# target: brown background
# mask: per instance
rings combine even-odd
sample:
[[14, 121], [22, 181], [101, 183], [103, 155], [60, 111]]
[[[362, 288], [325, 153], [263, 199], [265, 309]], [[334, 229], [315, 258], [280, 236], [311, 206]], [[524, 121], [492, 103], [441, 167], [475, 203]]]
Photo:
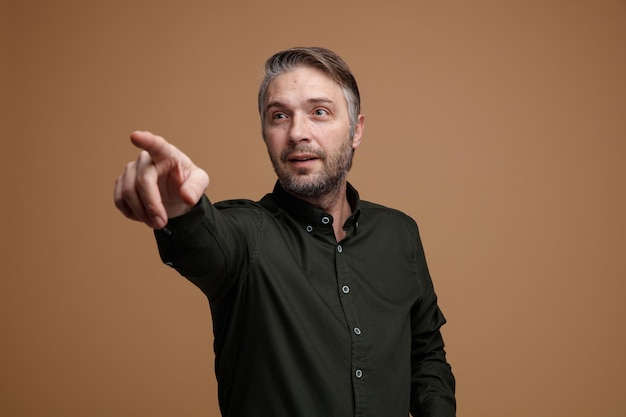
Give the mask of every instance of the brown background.
[[217, 416], [210, 315], [203, 295], [159, 261], [149, 229], [119, 216], [112, 203], [113, 181], [136, 152], [127, 139], [133, 129], [150, 129], [172, 140], [211, 174], [210, 197], [215, 200], [238, 197], [257, 199], [272, 188], [274, 177], [260, 137], [255, 98], [263, 60], [277, 50], [296, 45], [322, 45], [338, 51], [353, 68], [362, 91], [367, 130], [350, 177], [364, 198], [402, 209], [418, 220], [441, 305], [450, 323], [444, 329], [449, 356], [458, 380], [459, 417], [569, 416], [625, 416], [626, 222], [626, 3], [622, 1], [350, 1], [279, 2], [26, 0], [1, 2], [2, 253], [4, 262], [0, 284], [0, 416]]

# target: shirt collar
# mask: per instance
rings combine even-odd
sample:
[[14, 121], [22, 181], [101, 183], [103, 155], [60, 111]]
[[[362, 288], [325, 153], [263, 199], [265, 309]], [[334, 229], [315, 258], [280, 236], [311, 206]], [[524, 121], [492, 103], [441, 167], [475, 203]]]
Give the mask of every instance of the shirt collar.
[[[306, 224], [319, 226], [332, 225], [333, 220], [332, 216], [321, 209], [312, 205], [311, 204], [288, 193], [277, 180], [272, 195], [277, 205], [297, 220]], [[351, 216], [347, 219], [344, 225], [344, 231], [355, 230], [358, 225], [358, 219], [360, 215], [360, 199], [357, 190], [348, 182], [346, 194], [352, 211]]]

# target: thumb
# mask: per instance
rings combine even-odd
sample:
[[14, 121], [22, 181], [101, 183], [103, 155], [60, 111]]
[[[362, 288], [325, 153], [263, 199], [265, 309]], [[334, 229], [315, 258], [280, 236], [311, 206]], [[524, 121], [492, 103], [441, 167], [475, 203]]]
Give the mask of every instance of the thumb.
[[209, 176], [205, 171], [195, 165], [194, 168], [190, 171], [188, 176], [180, 188], [180, 198], [188, 205], [192, 207], [196, 205], [209, 186]]

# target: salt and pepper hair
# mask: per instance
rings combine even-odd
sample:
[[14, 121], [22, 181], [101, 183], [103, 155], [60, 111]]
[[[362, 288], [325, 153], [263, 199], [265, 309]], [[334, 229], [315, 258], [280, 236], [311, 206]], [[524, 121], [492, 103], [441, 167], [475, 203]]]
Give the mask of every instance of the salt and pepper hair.
[[360, 96], [356, 80], [346, 63], [335, 53], [327, 49], [318, 47], [296, 47], [276, 53], [266, 61], [264, 69], [264, 78], [261, 83], [258, 96], [258, 106], [264, 138], [265, 106], [266, 96], [269, 85], [277, 76], [300, 67], [312, 67], [320, 70], [342, 87], [348, 105], [350, 124], [350, 137], [353, 138], [360, 111]]

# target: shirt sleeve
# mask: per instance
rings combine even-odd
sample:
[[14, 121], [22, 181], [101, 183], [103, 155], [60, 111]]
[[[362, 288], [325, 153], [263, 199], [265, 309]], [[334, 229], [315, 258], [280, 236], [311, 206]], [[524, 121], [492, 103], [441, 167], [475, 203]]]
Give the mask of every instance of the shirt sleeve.
[[189, 212], [183, 215], [169, 220], [165, 228], [155, 231], [155, 236], [161, 259], [167, 265], [172, 267], [203, 291], [210, 301], [219, 298], [236, 280], [245, 278], [254, 248], [257, 243], [262, 221], [259, 210], [252, 205], [241, 202], [223, 205], [220, 210], [211, 203], [207, 197], [203, 196], [196, 206]]
[[455, 388], [455, 379], [446, 358], [443, 339], [440, 331], [441, 327], [446, 321], [437, 304], [437, 299], [428, 270], [422, 245], [418, 231], [415, 257], [417, 273], [422, 286], [422, 295], [412, 308], [411, 313], [412, 342], [411, 363], [412, 368], [411, 405], [410, 412], [415, 417], [454, 417], [456, 413]]

